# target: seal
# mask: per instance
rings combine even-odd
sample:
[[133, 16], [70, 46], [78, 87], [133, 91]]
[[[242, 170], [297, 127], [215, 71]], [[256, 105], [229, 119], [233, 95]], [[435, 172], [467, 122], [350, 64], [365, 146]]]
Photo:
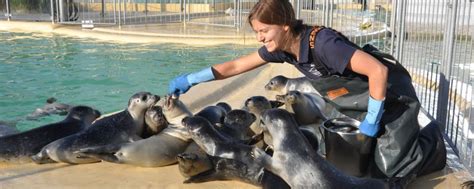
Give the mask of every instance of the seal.
[[165, 116], [164, 116], [162, 107], [158, 106], [152, 106], [152, 107], [148, 109], [145, 113], [145, 125], [146, 123], [142, 136], [142, 138], [147, 138], [154, 135], [159, 133], [168, 126], [168, 122]]
[[[222, 126], [213, 125], [217, 130], [230, 140], [234, 140], [237, 142], [248, 142], [250, 139], [248, 134], [250, 124], [256, 120], [255, 116], [247, 111], [243, 110], [236, 109], [229, 112], [224, 119], [224, 122]], [[207, 155], [203, 150], [199, 148], [196, 143], [192, 142], [187, 148], [184, 153], [178, 155], [178, 162], [180, 171], [182, 175], [186, 178], [202, 173], [209, 170], [213, 168], [213, 166], [210, 161], [211, 161]]]
[[390, 188], [390, 185], [382, 180], [359, 178], [347, 175], [337, 169], [331, 164], [316, 153], [300, 131], [296, 122], [292, 115], [288, 111], [281, 109], [271, 109], [264, 112], [262, 116], [263, 129], [269, 131], [273, 138], [274, 150], [273, 157], [269, 156], [263, 150], [253, 147], [252, 156], [256, 158], [256, 162], [260, 162], [269, 171], [279, 176], [289, 184], [293, 188], [376, 188]]
[[[255, 121], [256, 117], [252, 114], [247, 111], [238, 109], [236, 110], [232, 110], [228, 112], [224, 119], [223, 123], [219, 126], [215, 124], [212, 125], [226, 137], [230, 140], [234, 140], [238, 142], [245, 142], [249, 141], [249, 137], [248, 133], [250, 124]], [[180, 172], [185, 178], [189, 178], [198, 174], [203, 173], [210, 170], [214, 168], [214, 166], [211, 161], [207, 154], [193, 141], [187, 148], [184, 153], [178, 155], [178, 163]]]
[[284, 76], [280, 75], [274, 77], [265, 85], [265, 89], [269, 91], [273, 91], [277, 92], [281, 95], [286, 94], [290, 91], [298, 91], [306, 93], [313, 93], [318, 95], [321, 96], [319, 92], [315, 89], [311, 83], [310, 79], [306, 77], [292, 78], [288, 78]]
[[95, 158], [81, 156], [76, 152], [83, 148], [116, 144], [139, 140], [144, 128], [144, 121], [145, 111], [155, 104], [160, 98], [159, 96], [146, 92], [140, 92], [133, 95], [128, 102], [128, 107], [124, 110], [99, 119], [92, 124], [89, 128], [79, 133], [53, 142], [44, 147], [35, 157], [31, 157], [38, 163], [43, 163], [43, 160], [49, 158], [57, 162], [62, 162], [72, 164], [77, 164], [98, 162], [99, 160]]
[[206, 153], [194, 142], [193, 142], [186, 148], [185, 152], [178, 154], [177, 159], [178, 157], [178, 167], [181, 175], [186, 178], [185, 183], [186, 183], [189, 178], [205, 172], [209, 171], [214, 168], [213, 164]]
[[90, 126], [93, 121], [101, 115], [100, 112], [90, 107], [84, 106], [74, 106], [67, 115], [64, 120], [58, 122], [45, 125], [26, 131], [1, 137], [0, 138], [0, 162], [7, 162], [16, 163], [31, 162], [30, 156], [40, 151], [43, 147], [49, 143], [59, 139], [76, 133]]
[[285, 103], [285, 109], [290, 112], [293, 113], [298, 124], [299, 125], [307, 125], [327, 120], [327, 118], [323, 112], [325, 110], [326, 104], [323, 98], [317, 95], [309, 93], [305, 93], [297, 91], [290, 91], [285, 95], [276, 95], [277, 100]]
[[196, 116], [200, 116], [205, 118], [209, 121], [214, 125], [217, 125], [222, 124], [227, 113], [228, 112], [230, 111], [227, 106], [229, 105], [221, 102], [214, 106], [208, 106], [204, 108], [194, 115]]
[[[189, 116], [187, 108], [179, 99], [175, 98], [170, 100], [168, 106], [174, 107], [173, 109], [163, 108], [155, 108], [149, 109], [145, 120], [147, 120], [147, 125], [154, 127], [165, 127], [161, 132], [148, 138], [129, 143], [117, 144], [95, 147], [83, 148], [77, 152], [82, 156], [92, 157], [106, 161], [115, 163], [128, 164], [144, 167], [157, 167], [164, 166], [176, 163], [178, 154], [183, 153], [191, 141], [184, 127], [180, 124], [168, 124], [168, 119], [175, 120], [175, 117], [168, 117], [165, 115], [173, 115], [178, 117]], [[185, 114], [183, 115], [166, 111], [175, 111], [183, 113]], [[154, 125], [155, 123], [165, 124], [167, 125]], [[164, 122], [162, 119], [164, 117]]]
[[263, 96], [252, 96], [245, 100], [243, 109], [248, 111], [256, 116], [257, 118], [253, 124], [250, 127], [254, 134], [260, 134], [262, 131], [260, 127], [259, 128], [260, 120], [260, 116], [263, 112], [264, 111], [268, 109], [280, 107], [284, 103], [277, 101], [272, 101]]
[[207, 159], [201, 160], [199, 155], [193, 155], [193, 153], [186, 153], [179, 156], [180, 166], [180, 170], [186, 170], [185, 175], [194, 174], [184, 181], [184, 183], [196, 183], [217, 180], [237, 180], [259, 186], [265, 186], [265, 188], [279, 188], [286, 185], [282, 179], [264, 170], [260, 163], [257, 163], [250, 155], [254, 147], [240, 143], [234, 139], [227, 137], [214, 128], [206, 119], [198, 116], [183, 118], [183, 124], [188, 130], [192, 138], [196, 143], [207, 155]]
[[41, 108], [37, 108], [34, 112], [31, 113], [26, 116], [26, 120], [36, 120], [41, 117], [51, 115], [51, 114], [66, 115], [71, 107], [73, 107], [71, 105], [62, 103], [58, 103], [56, 98], [52, 97], [51, 97], [46, 100], [46, 104]]

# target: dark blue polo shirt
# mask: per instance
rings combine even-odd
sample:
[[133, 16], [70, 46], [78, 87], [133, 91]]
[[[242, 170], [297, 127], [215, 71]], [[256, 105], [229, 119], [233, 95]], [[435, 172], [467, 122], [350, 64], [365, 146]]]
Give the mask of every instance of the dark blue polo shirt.
[[[309, 39], [312, 27], [306, 26], [301, 36], [300, 49], [300, 59], [298, 62], [293, 55], [283, 51], [268, 52], [267, 48], [263, 45], [258, 51], [260, 57], [267, 62], [272, 62], [281, 63], [286, 62], [295, 65], [299, 65], [300, 69], [303, 69], [302, 73], [306, 75], [307, 77], [315, 79], [320, 77], [321, 73], [315, 68], [314, 59], [325, 65], [328, 70], [330, 75], [345, 75], [347, 65], [357, 48], [355, 47], [343, 37], [331, 29], [325, 28], [319, 31], [316, 37], [314, 49], [315, 53], [310, 52]], [[317, 57], [313, 57], [314, 54]]]

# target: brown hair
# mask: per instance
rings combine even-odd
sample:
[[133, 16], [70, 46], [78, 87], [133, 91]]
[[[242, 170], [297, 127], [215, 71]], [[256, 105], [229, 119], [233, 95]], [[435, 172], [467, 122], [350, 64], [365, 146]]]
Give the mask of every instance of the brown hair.
[[248, 19], [249, 23], [251, 27], [252, 25], [251, 21], [255, 19], [265, 24], [276, 25], [286, 25], [290, 26], [290, 31], [293, 35], [297, 35], [299, 33], [299, 29], [302, 24], [302, 20], [297, 20], [292, 6], [288, 0], [260, 0], [252, 9], [249, 14]]

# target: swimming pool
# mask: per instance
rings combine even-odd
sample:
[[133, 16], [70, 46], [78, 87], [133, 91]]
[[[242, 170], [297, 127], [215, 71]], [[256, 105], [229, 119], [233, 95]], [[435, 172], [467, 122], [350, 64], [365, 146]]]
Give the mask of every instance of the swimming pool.
[[0, 31], [0, 121], [12, 121], [19, 120], [16, 127], [21, 130], [27, 130], [45, 124], [61, 120], [65, 117], [56, 115], [44, 117], [36, 121], [24, 120], [25, 116], [44, 105], [47, 98], [54, 97], [60, 102], [76, 105], [86, 105], [94, 107], [103, 113], [108, 113], [125, 108], [129, 97], [139, 91], [147, 91], [163, 96], [167, 91], [168, 81], [179, 74], [198, 70], [216, 63], [226, 61], [255, 50], [255, 48], [236, 45], [226, 45], [207, 47], [197, 47], [175, 44], [152, 44], [114, 43], [99, 41], [95, 39], [73, 38], [54, 34], [32, 33], [13, 33]]

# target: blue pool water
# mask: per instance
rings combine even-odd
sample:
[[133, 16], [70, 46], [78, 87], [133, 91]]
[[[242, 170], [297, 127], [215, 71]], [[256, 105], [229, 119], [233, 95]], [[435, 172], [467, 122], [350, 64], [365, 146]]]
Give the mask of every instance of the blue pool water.
[[94, 107], [103, 113], [109, 113], [125, 108], [129, 97], [139, 91], [148, 91], [163, 96], [167, 91], [168, 80], [182, 73], [199, 70], [207, 66], [229, 60], [255, 50], [253, 47], [245, 47], [234, 45], [227, 45], [208, 47], [196, 47], [174, 44], [151, 44], [113, 43], [101, 41], [94, 39], [83, 39], [67, 37], [51, 34], [21, 33], [0, 32], [0, 121], [17, 121], [16, 127], [21, 130], [27, 130], [44, 124], [62, 120], [62, 116], [47, 116], [35, 121], [24, 120], [25, 116], [44, 105], [47, 98], [54, 97], [60, 102], [76, 105], [86, 105]]

